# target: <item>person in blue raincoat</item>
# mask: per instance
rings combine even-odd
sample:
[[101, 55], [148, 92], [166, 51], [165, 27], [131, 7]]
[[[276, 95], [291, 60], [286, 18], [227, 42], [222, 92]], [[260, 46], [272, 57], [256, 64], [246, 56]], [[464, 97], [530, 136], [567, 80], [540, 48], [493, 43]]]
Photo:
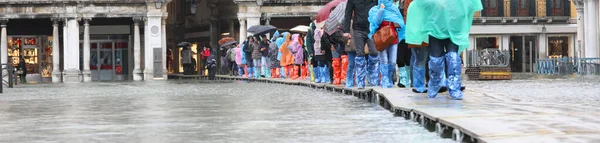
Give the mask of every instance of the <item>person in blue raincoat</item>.
[[435, 98], [442, 85], [443, 81], [445, 64], [447, 64], [447, 85], [452, 99], [458, 100], [462, 100], [463, 94], [461, 90], [462, 78], [461, 79], [462, 65], [459, 53], [466, 49], [470, 43], [468, 39], [474, 13], [483, 9], [483, 7], [480, 0], [456, 0], [451, 2], [447, 1], [433, 0], [421, 0], [412, 2], [408, 9], [407, 18], [407, 22], [406, 43], [413, 44], [429, 43], [429, 70], [431, 78], [428, 85], [428, 97]]
[[[397, 5], [394, 4], [392, 0], [378, 0], [378, 5], [373, 7], [369, 12], [370, 32], [368, 35], [372, 40], [374, 34], [383, 26], [392, 26], [396, 29], [397, 33], [397, 40], [393, 43], [387, 48], [379, 53], [379, 70], [381, 74], [382, 78], [381, 86], [384, 88], [391, 88], [393, 85], [392, 77], [396, 64], [397, 53], [398, 47], [397, 43], [404, 39], [405, 28], [403, 17], [399, 10]], [[378, 78], [378, 74], [377, 76], [372, 78]]]

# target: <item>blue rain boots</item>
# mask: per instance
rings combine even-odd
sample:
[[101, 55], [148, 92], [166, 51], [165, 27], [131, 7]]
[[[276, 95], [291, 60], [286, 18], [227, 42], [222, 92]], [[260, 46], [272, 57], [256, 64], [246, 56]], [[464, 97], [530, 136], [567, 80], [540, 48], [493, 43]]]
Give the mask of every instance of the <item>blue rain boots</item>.
[[357, 56], [355, 59], [356, 83], [359, 89], [364, 89], [365, 87], [365, 77], [367, 73], [366, 68], [366, 58], [363, 56]]
[[379, 57], [377, 56], [373, 56], [369, 55], [368, 63], [368, 67], [367, 68], [369, 78], [368, 80], [370, 85], [374, 86], [378, 86], [380, 83], [380, 74], [378, 69], [379, 63]]
[[412, 79], [413, 77], [413, 85], [414, 87], [413, 92], [420, 93], [426, 93], [427, 91], [427, 89], [425, 85], [425, 80], [426, 72], [424, 67], [418, 67], [418, 66], [413, 64], [412, 68], [413, 68], [412, 72], [413, 74]]
[[354, 79], [355, 73], [355, 65], [348, 65], [348, 66], [347, 70], [346, 75], [342, 75], [342, 76], [346, 76], [345, 86], [346, 88], [350, 88], [354, 86], [355, 78]]
[[267, 66], [263, 66], [262, 69], [265, 73], [265, 77], [267, 78], [271, 78], [271, 71]]
[[398, 70], [398, 74], [400, 78], [399, 83], [405, 87], [411, 88], [409, 87], [411, 86], [410, 67], [408, 66], [403, 66], [405, 67], [400, 67]]
[[448, 52], [445, 56], [448, 70], [446, 72], [448, 73], [447, 82], [447, 86], [449, 90], [449, 93], [452, 98], [453, 99], [458, 100], [462, 100], [463, 96], [463, 94], [461, 90], [462, 83], [461, 78], [462, 66], [460, 56], [457, 52]]
[[313, 68], [314, 71], [315, 83], [321, 83], [322, 78], [321, 77], [321, 69], [322, 67], [317, 66]]
[[327, 65], [325, 66], [320, 68], [320, 72], [321, 82], [324, 83], [331, 83], [330, 72], [328, 67]]
[[261, 76], [261, 72], [260, 68], [256, 67], [254, 67], [254, 77], [256, 78], [260, 78]]
[[254, 68], [252, 67], [248, 67], [248, 78], [254, 78]]
[[445, 68], [444, 61], [444, 57], [434, 57], [430, 56], [429, 66], [430, 78], [428, 85], [428, 95], [430, 98], [434, 98], [437, 96], [438, 92], [443, 85], [445, 81], [443, 81], [445, 74], [444, 76], [444, 71], [443, 69]]
[[391, 71], [389, 67], [391, 65], [387, 64], [381, 64], [379, 67], [381, 75], [382, 75], [381, 82], [381, 87], [384, 88], [391, 88], [393, 85], [390, 72], [391, 73], [394, 71]]

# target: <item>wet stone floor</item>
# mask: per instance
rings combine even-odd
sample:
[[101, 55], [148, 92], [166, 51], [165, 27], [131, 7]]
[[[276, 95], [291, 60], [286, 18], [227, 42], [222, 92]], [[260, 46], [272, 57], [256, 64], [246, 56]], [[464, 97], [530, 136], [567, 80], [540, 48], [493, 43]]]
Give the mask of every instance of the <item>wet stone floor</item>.
[[229, 81], [214, 81], [210, 82], [192, 81], [157, 81], [149, 82], [55, 84], [21, 85], [17, 88], [9, 89], [5, 88], [4, 93], [0, 95], [0, 142], [328, 142], [453, 142], [448, 139], [442, 139], [415, 123], [393, 115], [380, 107], [350, 96], [305, 87], [260, 83], [248, 83]]

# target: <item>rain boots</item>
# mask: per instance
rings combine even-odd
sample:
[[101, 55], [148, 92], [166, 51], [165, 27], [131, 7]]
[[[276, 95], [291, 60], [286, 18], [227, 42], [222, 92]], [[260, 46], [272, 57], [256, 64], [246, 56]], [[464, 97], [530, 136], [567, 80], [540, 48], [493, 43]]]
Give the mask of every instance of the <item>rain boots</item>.
[[405, 67], [401, 67], [397, 70], [398, 72], [398, 74], [400, 78], [399, 83], [399, 85], [401, 85], [405, 87], [410, 87], [411, 83], [410, 74], [410, 67], [408, 66], [403, 66]]
[[355, 59], [356, 67], [355, 65], [356, 71], [356, 83], [359, 89], [364, 89], [365, 87], [365, 77], [367, 73], [366, 68], [366, 58], [363, 56], [357, 56]]
[[321, 69], [322, 67], [317, 66], [313, 68], [314, 72], [314, 82], [317, 83], [321, 83]]
[[266, 73], [264, 74], [265, 78], [271, 78], [271, 69], [269, 67], [265, 66], [264, 66], [263, 65], [262, 70]]
[[320, 71], [321, 83], [331, 83], [331, 80], [329, 68], [326, 64], [326, 66], [320, 68]]
[[244, 67], [238, 66], [238, 76], [243, 76], [245, 73], [243, 69], [244, 69]]
[[345, 82], [346, 81], [348, 64], [348, 56], [346, 55], [342, 55], [341, 58], [341, 82]]
[[309, 65], [309, 70], [308, 68], [310, 75], [310, 80], [311, 82], [315, 82], [315, 71], [314, 73], [315, 67], [314, 69], [313, 65]]
[[252, 67], [247, 67], [248, 73], [248, 78], [254, 78], [253, 72], [254, 74], [254, 68]]
[[296, 65], [291, 66], [293, 67], [293, 69], [290, 76], [291, 79], [294, 80], [298, 79], [299, 75], [298, 77], [298, 74], [300, 67]]
[[308, 64], [306, 61], [302, 67], [301, 65], [301, 79], [303, 80], [307, 80], [309, 75], [308, 68]]
[[462, 100], [463, 96], [461, 89], [462, 84], [461, 79], [461, 74], [462, 68], [460, 56], [457, 52], [447, 52], [445, 56], [448, 70], [446, 71], [448, 76], [447, 79], [447, 86], [449, 90], [449, 93], [452, 98], [456, 100]]
[[341, 84], [341, 59], [339, 58], [333, 58], [332, 64], [333, 72], [333, 84], [335, 85], [337, 85]]
[[281, 74], [280, 69], [281, 68], [275, 68], [274, 75], [276, 75], [272, 78], [280, 78], [280, 72]]
[[261, 78], [262, 74], [261, 76], [261, 72], [260, 68], [256, 67], [254, 67], [254, 77], [257, 78]]
[[270, 68], [270, 71], [271, 75], [270, 73], [271, 78], [276, 78], [277, 76], [276, 75], [277, 71], [276, 73], [276, 68]]
[[354, 86], [355, 80], [355, 66], [357, 65], [353, 64], [355, 65], [349, 65], [347, 61], [346, 63], [347, 67], [346, 71], [347, 71], [345, 75], [346, 88], [350, 88]]
[[428, 85], [428, 95], [430, 98], [434, 98], [437, 96], [438, 92], [443, 85], [444, 85], [444, 81], [443, 80], [445, 75], [444, 74], [444, 70], [443, 70], [445, 66], [444, 63], [444, 57], [434, 57], [430, 56], [429, 64], [429, 68], [430, 78]]
[[378, 66], [382, 77], [381, 82], [381, 87], [384, 88], [391, 88], [393, 85], [390, 73], [394, 71], [390, 71], [389, 64], [382, 64]]
[[280, 76], [278, 77], [282, 78], [286, 78], [285, 77], [286, 70], [284, 66], [281, 66], [280, 69]]
[[373, 56], [369, 55], [368, 64], [367, 70], [369, 75], [369, 80], [368, 80], [370, 85], [374, 86], [378, 86], [380, 83], [380, 74], [378, 69], [379, 63], [379, 57], [377, 56]]

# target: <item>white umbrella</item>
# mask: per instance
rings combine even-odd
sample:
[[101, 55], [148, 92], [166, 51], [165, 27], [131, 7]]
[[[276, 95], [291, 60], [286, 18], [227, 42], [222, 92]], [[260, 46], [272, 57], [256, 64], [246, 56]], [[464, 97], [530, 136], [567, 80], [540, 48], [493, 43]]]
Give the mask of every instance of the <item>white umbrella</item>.
[[308, 32], [309, 27], [304, 25], [299, 25], [291, 29], [290, 30], [290, 31], [295, 32], [304, 32], [304, 33]]

